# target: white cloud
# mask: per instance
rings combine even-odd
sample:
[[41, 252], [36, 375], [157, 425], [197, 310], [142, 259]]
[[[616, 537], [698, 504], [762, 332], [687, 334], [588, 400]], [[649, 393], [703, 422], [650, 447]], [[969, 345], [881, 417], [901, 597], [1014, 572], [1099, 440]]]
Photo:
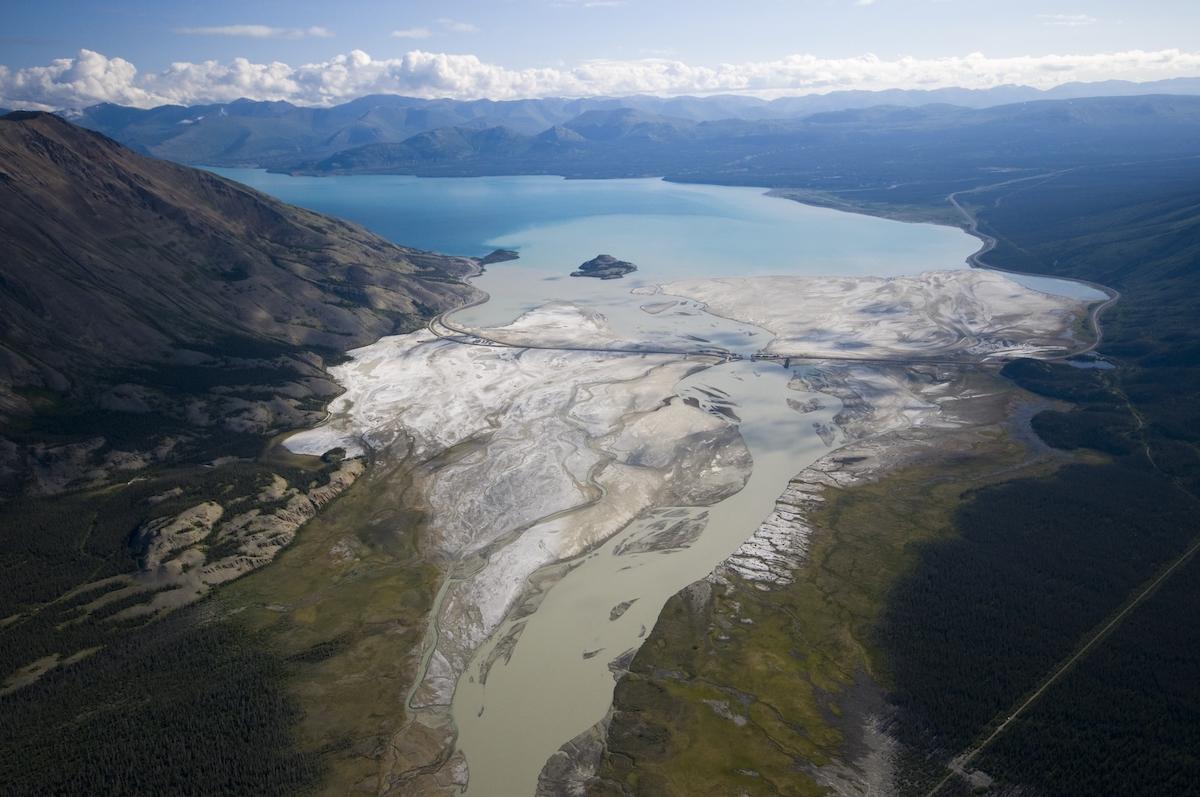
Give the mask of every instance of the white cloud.
[[0, 105], [7, 107], [28, 107], [51, 108], [81, 105], [101, 101], [148, 108], [161, 103], [161, 97], [140, 87], [136, 67], [131, 63], [120, 58], [109, 58], [90, 50], [81, 50], [74, 59], [56, 59], [46, 66], [13, 70], [0, 65]]
[[432, 31], [428, 28], [424, 27], [415, 27], [393, 30], [390, 35], [392, 38], [409, 39], [423, 39], [428, 38], [432, 35]]
[[479, 32], [479, 28], [475, 25], [470, 23], [449, 18], [442, 17], [437, 20], [438, 23], [449, 31], [457, 33], [474, 33]]
[[206, 35], [240, 37], [257, 38], [289, 38], [293, 39], [310, 37], [319, 38], [333, 37], [333, 33], [324, 27], [316, 26], [300, 28], [275, 27], [263, 25], [244, 24], [237, 25], [194, 27], [175, 28], [173, 32], [190, 35]]
[[1066, 14], [1059, 13], [1055, 14], [1039, 14], [1035, 17], [1045, 25], [1067, 27], [1076, 27], [1089, 26], [1097, 23], [1098, 19], [1082, 13], [1072, 14]]
[[1200, 52], [1173, 50], [991, 58], [979, 53], [953, 57], [881, 59], [872, 55], [835, 59], [799, 54], [777, 60], [701, 66], [666, 58], [587, 61], [571, 67], [513, 69], [483, 61], [476, 56], [413, 50], [398, 58], [377, 59], [358, 49], [322, 62], [293, 66], [282, 62], [256, 63], [242, 57], [230, 61], [178, 62], [161, 71], [140, 73], [131, 62], [83, 49], [75, 58], [54, 60], [49, 65], [16, 69], [0, 66], [0, 106], [58, 108], [108, 102], [145, 107], [169, 103], [225, 102], [244, 97], [262, 100], [287, 100], [298, 104], [328, 106], [376, 92], [425, 97], [508, 99], [553, 96], [738, 93], [774, 96], [857, 89], [965, 87], [984, 88], [1005, 84], [1021, 84], [1044, 88], [1066, 82], [1124, 79], [1137, 81], [1200, 75]]
[[859, 6], [868, 6], [876, 4], [876, 0], [855, 0], [854, 5]]

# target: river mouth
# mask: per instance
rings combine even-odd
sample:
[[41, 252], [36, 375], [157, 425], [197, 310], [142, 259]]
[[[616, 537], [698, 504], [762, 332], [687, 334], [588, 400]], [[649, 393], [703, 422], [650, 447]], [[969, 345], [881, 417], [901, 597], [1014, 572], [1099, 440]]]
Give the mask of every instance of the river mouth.
[[[846, 443], [907, 426], [950, 424], [956, 396], [945, 370], [985, 366], [1009, 356], [1062, 356], [1086, 344], [1073, 336], [1087, 301], [1026, 287], [1007, 277], [964, 267], [975, 241], [956, 230], [876, 219], [779, 201], [753, 189], [674, 186], [656, 181], [618, 181], [574, 213], [556, 209], [546, 224], [512, 225], [465, 250], [518, 247], [522, 259], [490, 266], [473, 283], [490, 295], [487, 302], [447, 315], [446, 326], [390, 338], [356, 351], [333, 374], [348, 392], [333, 403], [328, 424], [288, 439], [291, 450], [319, 454], [337, 445], [429, 462], [413, 478], [430, 518], [426, 542], [446, 565], [447, 578], [429, 622], [423, 668], [408, 698], [408, 714], [445, 747], [404, 777], [430, 778], [429, 789], [488, 795], [533, 795], [543, 766], [558, 747], [602, 719], [611, 702], [614, 673], [636, 651], [668, 597], [713, 569], [759, 532], [794, 475]], [[506, 179], [500, 182], [442, 183], [461, 202], [465, 191], [516, 191], [515, 206], [534, 213], [559, 184], [576, 199], [589, 188], [560, 181]], [[637, 263], [639, 271], [615, 281], [571, 278], [569, 272], [601, 251]], [[323, 178], [313, 190], [353, 190]], [[615, 212], [632, 203], [646, 203], [644, 214]], [[414, 177], [392, 186], [402, 193]]]

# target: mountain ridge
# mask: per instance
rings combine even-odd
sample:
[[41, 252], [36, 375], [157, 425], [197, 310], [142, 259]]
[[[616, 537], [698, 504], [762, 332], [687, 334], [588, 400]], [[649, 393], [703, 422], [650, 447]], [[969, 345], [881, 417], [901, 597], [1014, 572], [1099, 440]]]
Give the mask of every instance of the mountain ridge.
[[[861, 174], [912, 173], [911, 164], [922, 163], [930, 174], [950, 171], [957, 164], [992, 178], [995, 171], [1077, 166], [1125, 157], [1132, 148], [1168, 156], [1200, 153], [1200, 96], [1147, 95], [1127, 97], [1042, 100], [978, 109], [942, 104], [915, 107], [885, 106], [824, 112], [796, 120], [726, 120], [697, 122], [630, 109], [593, 110], [532, 136], [499, 126], [482, 130], [460, 127], [430, 131], [398, 143], [362, 145], [317, 160], [299, 161], [269, 169], [277, 172], [312, 175], [381, 173], [450, 176], [553, 174], [576, 178], [657, 177], [683, 181], [785, 187], [813, 184], [813, 180], [851, 181]], [[981, 164], [977, 152], [990, 146], [994, 163]]]
[[462, 126], [480, 128], [502, 126], [530, 135], [564, 123], [586, 111], [624, 109], [700, 122], [728, 120], [761, 121], [801, 118], [816, 113], [882, 105], [916, 106], [939, 103], [979, 108], [1040, 99], [1060, 99], [1110, 95], [1200, 94], [1200, 78], [1176, 78], [1146, 83], [1115, 81], [1064, 84], [1045, 91], [1026, 86], [1004, 85], [988, 89], [945, 88], [926, 90], [838, 91], [769, 100], [740, 95], [660, 97], [645, 95], [615, 97], [479, 100], [422, 99], [395, 95], [369, 95], [330, 107], [297, 106], [290, 103], [246, 100], [188, 106], [170, 105], [141, 109], [102, 103], [84, 108], [59, 111], [71, 121], [104, 133], [141, 152], [195, 165], [277, 167], [291, 161], [320, 159], [344, 148], [374, 143], [398, 143], [416, 134], [439, 128]]

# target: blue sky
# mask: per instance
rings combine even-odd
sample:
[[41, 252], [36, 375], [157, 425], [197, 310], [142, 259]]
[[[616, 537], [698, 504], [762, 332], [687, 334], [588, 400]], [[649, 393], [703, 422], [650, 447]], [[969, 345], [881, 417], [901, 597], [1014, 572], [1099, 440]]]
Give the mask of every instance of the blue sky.
[[[502, 97], [548, 93], [603, 93], [638, 88], [659, 93], [699, 93], [730, 90], [763, 93], [797, 93], [834, 88], [993, 83], [1009, 79], [1033, 83], [1111, 77], [1145, 79], [1200, 73], [1190, 56], [1200, 52], [1200, 3], [1195, 0], [1149, 0], [1142, 2], [1047, 0], [721, 0], [533, 0], [368, 2], [296, 0], [215, 0], [211, 2], [15, 0], [4, 10], [0, 54], [0, 99], [11, 104], [111, 98], [139, 103], [203, 98], [205, 80], [212, 81], [211, 98], [225, 98], [230, 82], [271, 97], [327, 104], [340, 96], [375, 87], [434, 95]], [[330, 64], [358, 50], [371, 58], [351, 57], [356, 74], [339, 86], [315, 85], [312, 74], [301, 75], [303, 87], [279, 81], [285, 73], [277, 68], [264, 78], [268, 65]], [[238, 58], [256, 67], [256, 76], [191, 70], [186, 79], [164, 73], [172, 63], [238, 65]], [[700, 71], [683, 79], [660, 66], [647, 80], [613, 64], [633, 65], [651, 58]], [[768, 65], [800, 56], [811, 57], [801, 75], [774, 75]], [[1016, 59], [1132, 53], [1153, 55], [1052, 63]], [[424, 61], [389, 68], [411, 51], [477, 59]], [[869, 54], [889, 65], [872, 72], [847, 61]], [[55, 59], [77, 59], [82, 49], [104, 57], [87, 59], [54, 71]], [[989, 61], [934, 63], [938, 59], [958, 59], [981, 52]], [[714, 76], [710, 71], [724, 64], [743, 70]], [[598, 60], [607, 66], [598, 78], [587, 66]], [[901, 69], [905, 56], [923, 63]], [[421, 69], [432, 77], [420, 82]]]

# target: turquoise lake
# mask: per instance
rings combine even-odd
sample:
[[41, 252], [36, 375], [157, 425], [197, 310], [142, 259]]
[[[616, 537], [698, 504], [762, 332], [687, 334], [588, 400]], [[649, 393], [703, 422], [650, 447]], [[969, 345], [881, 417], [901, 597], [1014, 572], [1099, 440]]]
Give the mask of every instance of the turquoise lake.
[[[979, 248], [979, 241], [956, 228], [902, 222], [808, 206], [768, 195], [760, 188], [678, 184], [657, 179], [571, 180], [549, 176], [438, 178], [384, 175], [297, 177], [250, 169], [211, 170], [296, 205], [356, 222], [393, 241], [407, 246], [459, 255], [480, 256], [500, 247], [518, 250], [521, 260], [493, 266], [475, 283], [492, 297], [487, 304], [455, 315], [461, 322], [481, 326], [499, 325], [542, 303], [559, 299], [610, 307], [633, 288], [687, 277], [779, 274], [894, 276], [938, 269], [967, 268], [966, 258]], [[571, 279], [568, 274], [600, 252], [636, 263], [639, 271], [620, 280]], [[1037, 290], [1073, 296], [1104, 298], [1099, 291], [1064, 280], [1012, 277]]]
[[979, 244], [959, 230], [922, 224], [908, 224], [812, 207], [764, 195], [764, 189], [668, 183], [657, 179], [605, 180], [567, 180], [555, 177], [420, 178], [403, 176], [294, 177], [246, 169], [212, 170], [293, 204], [357, 222], [397, 243], [452, 254], [479, 256], [501, 245], [521, 249], [522, 265], [564, 274], [602, 251], [638, 263], [639, 273], [661, 279], [687, 275], [754, 273], [856, 274], [895, 275], [930, 269], [960, 267]]

